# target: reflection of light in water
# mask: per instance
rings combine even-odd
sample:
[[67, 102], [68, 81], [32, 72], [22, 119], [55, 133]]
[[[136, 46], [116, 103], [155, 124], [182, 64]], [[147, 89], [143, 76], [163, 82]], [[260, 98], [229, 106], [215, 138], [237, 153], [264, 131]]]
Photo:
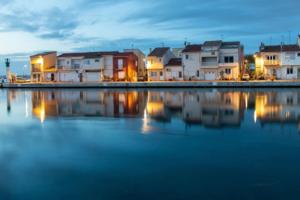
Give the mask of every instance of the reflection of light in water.
[[45, 104], [43, 100], [41, 104], [40, 115], [40, 120], [42, 124], [45, 120]]
[[29, 116], [28, 105], [28, 101], [25, 95], [25, 117], [28, 118]]
[[149, 120], [147, 111], [145, 108], [144, 112], [143, 123], [142, 130], [142, 134], [147, 134], [150, 130], [151, 132], [152, 127], [151, 129], [151, 126], [147, 125], [149, 124]]
[[254, 115], [254, 121], [256, 124], [257, 120], [257, 114], [255, 110]]

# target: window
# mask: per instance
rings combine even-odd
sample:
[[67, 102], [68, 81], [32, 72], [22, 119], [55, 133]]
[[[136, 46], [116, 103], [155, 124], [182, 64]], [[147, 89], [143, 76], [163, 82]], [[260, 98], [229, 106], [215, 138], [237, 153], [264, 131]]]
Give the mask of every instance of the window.
[[297, 56], [300, 57], [300, 53], [298, 53]]
[[276, 55], [270, 55], [272, 56], [268, 55], [270, 56], [266, 56], [266, 59], [270, 61], [271, 60], [277, 60], [277, 59]]
[[180, 70], [179, 74], [179, 78], [182, 78], [182, 72]]
[[227, 63], [234, 63], [234, 57], [232, 56], [225, 56], [224, 58], [224, 62]]
[[197, 73], [197, 77], [200, 77], [200, 71], [198, 69]]
[[293, 68], [287, 68], [287, 73], [288, 75], [293, 74]]
[[99, 59], [95, 59], [95, 62], [98, 63], [101, 61]]
[[189, 58], [189, 55], [185, 55], [186, 60], [190, 59]]
[[88, 65], [90, 65], [90, 60], [85, 60], [85, 64]]
[[121, 70], [123, 69], [123, 59], [118, 59], [118, 69]]
[[151, 77], [156, 77], [157, 76], [157, 72], [151, 72]]
[[227, 74], [231, 74], [231, 69], [225, 69], [225, 73]]
[[160, 76], [163, 76], [163, 72], [161, 70], [160, 72]]

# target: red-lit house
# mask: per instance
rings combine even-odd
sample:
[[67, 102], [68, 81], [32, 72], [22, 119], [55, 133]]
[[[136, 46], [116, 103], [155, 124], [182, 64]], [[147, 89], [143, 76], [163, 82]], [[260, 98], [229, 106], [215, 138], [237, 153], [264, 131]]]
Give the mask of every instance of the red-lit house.
[[113, 80], [116, 81], [124, 81], [137, 82], [138, 70], [138, 57], [132, 52], [122, 52], [114, 55], [113, 62]]

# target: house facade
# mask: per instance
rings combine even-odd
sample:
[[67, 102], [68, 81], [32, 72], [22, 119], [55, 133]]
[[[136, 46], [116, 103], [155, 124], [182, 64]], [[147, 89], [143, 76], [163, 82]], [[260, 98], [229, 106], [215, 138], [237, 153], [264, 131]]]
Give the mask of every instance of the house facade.
[[165, 72], [164, 71], [165, 76], [165, 80], [170, 81], [183, 81], [183, 74], [182, 59], [180, 58], [172, 58], [165, 66], [164, 68]]
[[57, 53], [55, 52], [47, 52], [39, 54], [38, 54], [31, 56], [30, 57], [30, 66], [31, 82], [52, 82], [57, 81], [57, 73], [56, 75], [57, 70], [56, 65]]
[[144, 80], [148, 80], [146, 79], [147, 75], [146, 62], [146, 57], [145, 55], [141, 50], [137, 49], [125, 49], [124, 52], [131, 52], [135, 54], [137, 56], [138, 60], [137, 75], [139, 79]]
[[267, 79], [293, 80], [300, 79], [300, 36], [299, 34], [298, 39], [296, 44], [294, 44], [284, 45], [286, 44], [268, 46], [261, 43], [260, 50], [255, 56], [256, 74], [259, 75], [263, 75]]
[[175, 58], [175, 55], [174, 55], [169, 47], [163, 47], [161, 48], [156, 48], [152, 51], [150, 53], [147, 58], [147, 67], [148, 77], [148, 81], [164, 81], [165, 79], [165, 68], [164, 70], [165, 65], [167, 65], [172, 58]]
[[188, 80], [238, 80], [240, 75], [241, 70], [243, 66], [244, 47], [238, 42], [234, 42], [212, 41], [207, 41], [202, 44], [191, 45], [187, 45], [185, 49], [182, 52], [182, 60], [184, 71], [184, 79]]
[[118, 53], [114, 55], [113, 60], [113, 81], [124, 81], [137, 82], [138, 76], [138, 58], [135, 53], [131, 52], [121, 52], [123, 53]]
[[113, 80], [113, 61], [114, 55], [119, 52], [86, 52], [82, 53], [66, 53], [58, 56], [57, 63], [58, 73], [57, 71], [58, 81], [63, 82], [99, 82], [107, 80]]

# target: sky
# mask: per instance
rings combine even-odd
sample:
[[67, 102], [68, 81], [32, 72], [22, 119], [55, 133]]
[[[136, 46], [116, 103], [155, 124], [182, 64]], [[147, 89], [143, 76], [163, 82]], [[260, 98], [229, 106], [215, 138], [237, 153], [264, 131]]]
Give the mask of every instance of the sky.
[[241, 41], [245, 48], [245, 53], [253, 53], [257, 51], [261, 41], [267, 44], [288, 43], [295, 43], [297, 35], [300, 31], [300, 14], [299, 10], [300, 0], [219, 0], [183, 0], [179, 1], [169, 0], [161, 0], [157, 1], [149, 0], [42, 0], [0, 0], [0, 74], [4, 74], [4, 58], [9, 57], [12, 63], [12, 70], [19, 74], [27, 72], [29, 67], [23, 68], [29, 61], [29, 55], [39, 52], [54, 50], [60, 52], [109, 50], [121, 50], [125, 48], [140, 48], [147, 54], [150, 48], [163, 46], [176, 47], [182, 47], [185, 41], [196, 44], [208, 40]]

